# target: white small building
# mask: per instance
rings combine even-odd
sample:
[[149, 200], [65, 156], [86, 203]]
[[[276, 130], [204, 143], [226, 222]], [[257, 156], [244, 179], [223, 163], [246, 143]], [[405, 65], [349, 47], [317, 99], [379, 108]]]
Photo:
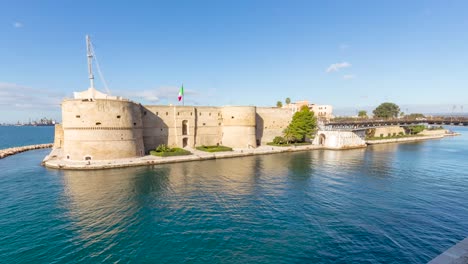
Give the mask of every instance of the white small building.
[[118, 100], [122, 100], [122, 97], [118, 96], [112, 96], [101, 92], [97, 90], [93, 87], [91, 87], [86, 90], [81, 92], [74, 92], [74, 99], [87, 99], [91, 101], [97, 99], [105, 99]]
[[306, 100], [301, 100], [303, 101], [298, 101], [283, 106], [283, 108], [291, 109], [294, 113], [300, 110], [303, 106], [307, 106], [310, 110], [314, 112], [315, 116], [316, 116], [320, 119], [329, 119], [333, 118], [333, 107], [330, 105], [321, 105], [308, 103], [310, 102]]

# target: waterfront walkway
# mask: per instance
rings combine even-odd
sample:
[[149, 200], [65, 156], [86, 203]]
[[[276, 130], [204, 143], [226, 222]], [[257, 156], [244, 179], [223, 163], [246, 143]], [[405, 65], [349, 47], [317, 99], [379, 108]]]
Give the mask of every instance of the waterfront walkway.
[[429, 264], [468, 264], [468, 237], [463, 240], [447, 250], [428, 263]]
[[269, 146], [263, 146], [253, 149], [234, 149], [233, 151], [223, 152], [215, 152], [213, 153], [201, 151], [194, 149], [186, 149], [193, 153], [191, 155], [167, 157], [161, 157], [149, 155], [141, 157], [131, 158], [126, 159], [106, 160], [74, 161], [60, 159], [56, 158], [62, 156], [61, 149], [54, 149], [44, 160], [43, 163], [46, 167], [58, 169], [80, 170], [97, 169], [104, 169], [128, 167], [161, 164], [182, 162], [207, 160], [229, 158], [277, 153], [301, 151], [319, 149], [323, 149], [323, 146], [309, 145], [305, 145], [303, 146], [289, 146], [285, 147]]

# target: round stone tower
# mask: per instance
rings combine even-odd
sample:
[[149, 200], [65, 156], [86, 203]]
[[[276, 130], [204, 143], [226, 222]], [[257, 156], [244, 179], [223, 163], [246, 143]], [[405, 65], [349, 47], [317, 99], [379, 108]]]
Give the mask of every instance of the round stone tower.
[[145, 155], [142, 134], [142, 110], [141, 106], [130, 101], [118, 99], [73, 99], [62, 101], [62, 108], [63, 138], [63, 151], [64, 159], [75, 160], [105, 160], [135, 157]]
[[247, 148], [256, 147], [256, 107], [252, 106], [229, 106], [227, 107], [222, 107], [221, 111], [222, 115], [222, 144], [226, 146], [238, 148]]

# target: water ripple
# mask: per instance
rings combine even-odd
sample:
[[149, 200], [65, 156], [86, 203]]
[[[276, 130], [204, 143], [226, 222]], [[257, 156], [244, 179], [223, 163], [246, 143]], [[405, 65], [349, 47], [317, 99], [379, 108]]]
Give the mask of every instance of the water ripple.
[[424, 263], [468, 234], [468, 209], [466, 205], [466, 191], [468, 187], [468, 164], [464, 158], [468, 152], [468, 141], [466, 136], [409, 144], [375, 146], [365, 149], [342, 151], [315, 151], [261, 156], [92, 172], [47, 170], [37, 164], [47, 151], [43, 150], [19, 154], [0, 161], [0, 216], [0, 258], [7, 263], [92, 263], [97, 262], [134, 263], [240, 263]]

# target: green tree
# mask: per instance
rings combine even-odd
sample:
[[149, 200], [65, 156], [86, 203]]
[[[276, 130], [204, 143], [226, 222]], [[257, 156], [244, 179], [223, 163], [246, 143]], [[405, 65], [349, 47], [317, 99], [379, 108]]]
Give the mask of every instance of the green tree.
[[317, 122], [313, 112], [309, 110], [308, 106], [303, 106], [299, 111], [295, 113], [290, 124], [288, 126], [283, 132], [284, 133], [284, 137], [288, 142], [292, 141], [297, 142], [304, 142], [307, 136], [312, 136], [312, 134], [315, 130], [317, 126]]
[[282, 106], [282, 102], [281, 101], [277, 101], [276, 106], [279, 108], [283, 107]]
[[288, 106], [291, 102], [291, 100], [288, 96], [285, 100], [285, 102]]
[[425, 116], [423, 114], [419, 113], [412, 113], [406, 116], [408, 117], [406, 118], [410, 119], [425, 118]]
[[367, 118], [368, 116], [367, 115], [367, 111], [363, 110], [360, 110], [358, 113], [358, 117], [363, 118]]
[[378, 106], [373, 112], [374, 116], [378, 118], [395, 118], [399, 116], [400, 110], [399, 106], [393, 103], [387, 102], [385, 102]]
[[410, 132], [410, 134], [417, 134], [423, 131], [426, 127], [423, 125], [416, 125], [414, 126], [409, 126], [408, 128]]

